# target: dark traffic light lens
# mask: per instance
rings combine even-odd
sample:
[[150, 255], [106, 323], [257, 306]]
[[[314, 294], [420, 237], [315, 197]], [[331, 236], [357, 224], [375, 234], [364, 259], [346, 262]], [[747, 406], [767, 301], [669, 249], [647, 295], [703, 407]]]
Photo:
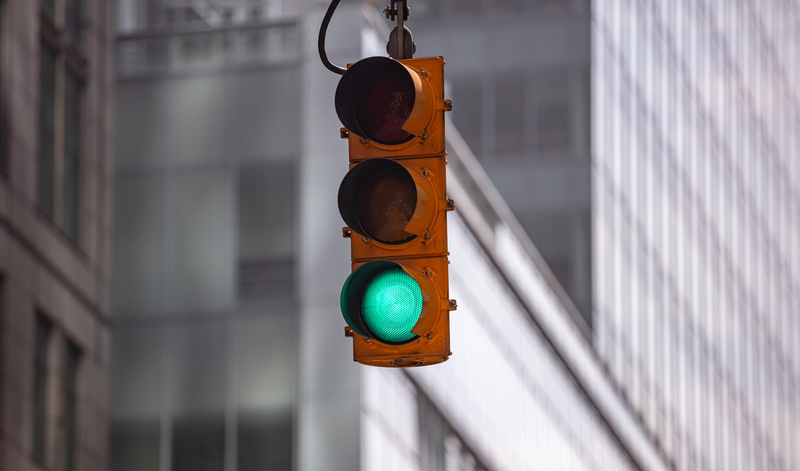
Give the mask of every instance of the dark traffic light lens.
[[379, 242], [389, 244], [398, 244], [407, 242], [416, 237], [405, 230], [413, 215], [417, 204], [417, 197], [416, 186], [413, 179], [405, 169], [400, 166], [396, 166], [383, 169], [371, 175], [363, 184], [356, 198], [356, 209], [358, 221], [366, 234]]
[[362, 83], [356, 94], [354, 106], [355, 118], [362, 131], [372, 140], [385, 144], [397, 144], [408, 141], [414, 136], [401, 128], [410, 115], [415, 102], [415, 90], [413, 82], [404, 68], [398, 66], [381, 68], [367, 76]]
[[368, 329], [380, 340], [397, 343], [409, 341], [417, 336], [410, 331], [419, 320], [422, 312], [423, 299], [421, 289], [418, 283], [401, 268], [395, 268], [381, 272], [369, 281], [364, 291], [361, 306], [361, 314]]

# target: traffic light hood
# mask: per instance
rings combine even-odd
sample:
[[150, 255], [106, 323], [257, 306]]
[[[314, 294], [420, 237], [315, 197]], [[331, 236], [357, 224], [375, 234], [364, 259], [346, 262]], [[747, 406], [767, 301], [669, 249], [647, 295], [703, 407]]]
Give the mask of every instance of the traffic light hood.
[[406, 243], [423, 234], [429, 227], [435, 214], [433, 190], [427, 179], [415, 178], [403, 164], [388, 159], [372, 159], [354, 166], [342, 181], [338, 195], [338, 205], [341, 216], [348, 226], [358, 233], [384, 244], [393, 245]]
[[394, 145], [403, 143], [422, 135], [431, 121], [434, 107], [433, 92], [428, 81], [423, 80], [419, 72], [397, 60], [385, 57], [370, 57], [351, 65], [340, 80], [335, 96], [335, 105], [338, 117], [346, 128], [357, 135], [385, 145]]

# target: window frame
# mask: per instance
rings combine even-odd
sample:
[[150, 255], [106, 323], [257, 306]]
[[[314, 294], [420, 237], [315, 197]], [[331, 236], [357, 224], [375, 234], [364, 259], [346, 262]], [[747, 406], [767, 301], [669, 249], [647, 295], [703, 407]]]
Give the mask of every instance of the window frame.
[[60, 467], [61, 471], [76, 471], [76, 450], [78, 427], [78, 400], [80, 376], [80, 372], [83, 356], [83, 352], [77, 344], [67, 339], [63, 351], [63, 368], [61, 382], [62, 398], [61, 434]]
[[[38, 85], [40, 92], [38, 111], [39, 117], [39, 145], [46, 141], [52, 145], [52, 152], [39, 150], [37, 158], [39, 165], [38, 175], [37, 206], [41, 215], [55, 226], [63, 236], [75, 245], [79, 247], [82, 207], [80, 172], [84, 156], [83, 136], [85, 127], [84, 110], [85, 92], [88, 80], [88, 66], [83, 43], [83, 30], [84, 18], [81, 0], [76, 0], [74, 5], [77, 10], [77, 32], [71, 36], [66, 25], [66, 0], [54, 0], [52, 15], [41, 0], [39, 4], [39, 18], [40, 30], [39, 37], [40, 51], [46, 47], [54, 52], [54, 76], [52, 109], [53, 129], [43, 130], [42, 121], [43, 103], [42, 84]], [[78, 121], [74, 137], [75, 155], [67, 156], [67, 112], [76, 116]], [[72, 74], [77, 82], [75, 102], [76, 110], [68, 110], [67, 83], [67, 74]], [[70, 207], [74, 211], [66, 215]], [[38, 79], [42, 80], [41, 68]], [[43, 131], [53, 135], [44, 136]], [[65, 171], [68, 164], [73, 166]]]
[[38, 311], [35, 317], [35, 335], [33, 355], [33, 373], [31, 397], [32, 401], [31, 416], [31, 452], [34, 458], [44, 463], [47, 455], [47, 436], [49, 376], [49, 369], [50, 365], [49, 356], [50, 345], [53, 337], [53, 323]]

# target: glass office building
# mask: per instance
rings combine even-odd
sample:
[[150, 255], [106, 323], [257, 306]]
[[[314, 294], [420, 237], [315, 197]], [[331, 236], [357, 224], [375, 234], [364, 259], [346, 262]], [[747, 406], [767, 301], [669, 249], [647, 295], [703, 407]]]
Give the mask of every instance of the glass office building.
[[595, 2], [593, 9], [593, 233], [595, 345], [619, 389], [674, 470], [800, 469], [800, 349], [800, 140], [800, 95], [796, 84], [800, 83], [800, 6], [799, 2], [651, 1], [608, 0]]

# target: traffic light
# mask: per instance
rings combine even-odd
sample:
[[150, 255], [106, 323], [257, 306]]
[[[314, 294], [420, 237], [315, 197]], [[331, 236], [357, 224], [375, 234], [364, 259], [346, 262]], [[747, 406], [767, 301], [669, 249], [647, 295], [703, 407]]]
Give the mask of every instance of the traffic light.
[[384, 57], [371, 57], [350, 65], [340, 80], [335, 97], [336, 112], [344, 126], [340, 134], [349, 141], [350, 170], [342, 181], [338, 195], [339, 211], [346, 225], [342, 233], [351, 240], [352, 273], [345, 282], [341, 296], [341, 310], [347, 324], [346, 335], [353, 338], [355, 361], [372, 366], [403, 367], [441, 363], [450, 356], [449, 311], [456, 308], [455, 301], [449, 299], [446, 213], [455, 207], [446, 196], [444, 113], [452, 108], [452, 103], [444, 97], [443, 58], [435, 57], [396, 60]]

